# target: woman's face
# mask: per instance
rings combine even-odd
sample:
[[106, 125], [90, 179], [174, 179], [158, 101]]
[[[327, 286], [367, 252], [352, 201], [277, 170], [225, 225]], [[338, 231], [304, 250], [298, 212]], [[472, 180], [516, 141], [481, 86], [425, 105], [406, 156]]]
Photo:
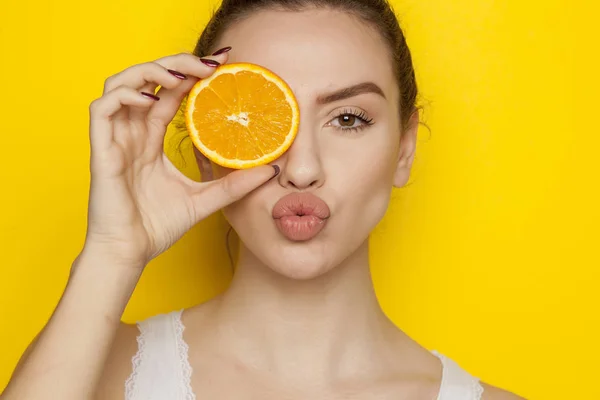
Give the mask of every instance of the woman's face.
[[[227, 219], [238, 234], [247, 251], [273, 270], [290, 278], [307, 279], [325, 273], [341, 263], [365, 243], [371, 231], [384, 215], [389, 202], [392, 186], [403, 186], [408, 179], [415, 146], [416, 124], [409, 131], [401, 132], [399, 113], [399, 93], [386, 46], [378, 33], [355, 17], [334, 10], [309, 10], [300, 12], [260, 11], [229, 28], [215, 48], [233, 46], [228, 62], [248, 62], [261, 65], [273, 71], [287, 82], [296, 96], [300, 110], [300, 123], [297, 137], [288, 151], [273, 163], [281, 167], [279, 175], [244, 198], [223, 210]], [[212, 165], [215, 179], [225, 175], [231, 170]], [[305, 197], [291, 198], [291, 206], [277, 202], [285, 196], [299, 193]], [[324, 202], [316, 212], [321, 215], [300, 215], [311, 211], [319, 198]], [[283, 222], [277, 217], [296, 212], [299, 216], [294, 215]]]

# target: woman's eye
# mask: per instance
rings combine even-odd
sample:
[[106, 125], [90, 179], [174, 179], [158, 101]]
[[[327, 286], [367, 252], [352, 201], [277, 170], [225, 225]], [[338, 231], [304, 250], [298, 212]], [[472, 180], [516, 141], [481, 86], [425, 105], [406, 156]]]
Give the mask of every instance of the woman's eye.
[[340, 126], [347, 127], [354, 127], [354, 125], [357, 121], [357, 117], [353, 115], [351, 115], [345, 114], [347, 115], [342, 115], [337, 118], [340, 125]]
[[365, 115], [358, 115], [351, 113], [343, 113], [332, 120], [329, 124], [334, 127], [341, 130], [356, 130], [364, 128], [371, 124], [373, 122]]

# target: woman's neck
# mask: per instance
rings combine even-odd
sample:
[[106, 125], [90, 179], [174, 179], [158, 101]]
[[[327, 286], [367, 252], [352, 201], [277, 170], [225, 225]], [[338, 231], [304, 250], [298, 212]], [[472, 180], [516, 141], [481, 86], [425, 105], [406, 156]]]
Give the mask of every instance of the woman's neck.
[[279, 375], [284, 379], [293, 379], [298, 376], [325, 379], [344, 376], [348, 377], [368, 369], [371, 362], [376, 370], [381, 361], [380, 356], [390, 351], [390, 342], [399, 340], [400, 333], [382, 312], [374, 291], [369, 268], [368, 245], [366, 241], [358, 250], [330, 272], [311, 280], [294, 280], [281, 276], [264, 265], [246, 249], [242, 249], [236, 273], [230, 287], [218, 300], [213, 315], [218, 334], [218, 339], [244, 362]]

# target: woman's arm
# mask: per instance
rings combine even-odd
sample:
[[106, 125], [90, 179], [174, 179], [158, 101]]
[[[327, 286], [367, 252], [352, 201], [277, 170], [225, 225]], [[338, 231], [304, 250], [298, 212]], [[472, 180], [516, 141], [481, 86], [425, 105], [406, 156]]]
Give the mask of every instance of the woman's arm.
[[[233, 172], [220, 179], [202, 183], [191, 180], [180, 172], [164, 154], [164, 138], [167, 127], [177, 112], [184, 97], [198, 80], [210, 76], [216, 67], [204, 63], [191, 54], [182, 53], [130, 67], [106, 80], [103, 95], [90, 105], [91, 178], [86, 238], [84, 249], [73, 265], [66, 289], [52, 317], [23, 359], [3, 395], [2, 400], [28, 399], [79, 400], [95, 398], [95, 393], [119, 325], [121, 316], [146, 264], [171, 246], [196, 224], [214, 212], [241, 198], [272, 178], [279, 170], [271, 166], [262, 166]], [[212, 57], [216, 64], [227, 62], [227, 53]]]
[[29, 347], [21, 359], [9, 384], [0, 398], [4, 400], [19, 399], [92, 399], [94, 395], [119, 325], [121, 316], [140, 276], [142, 270], [140, 266], [113, 265], [114, 261], [103, 255], [84, 251], [74, 262], [71, 275], [64, 293], [48, 324]]

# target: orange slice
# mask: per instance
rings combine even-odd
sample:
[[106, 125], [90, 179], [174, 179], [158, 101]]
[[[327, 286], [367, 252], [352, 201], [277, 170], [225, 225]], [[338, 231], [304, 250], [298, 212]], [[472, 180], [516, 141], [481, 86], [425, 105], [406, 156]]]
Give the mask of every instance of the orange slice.
[[210, 160], [224, 167], [239, 169], [248, 168], [269, 163], [283, 154], [291, 145], [298, 131], [299, 119], [299, 107], [291, 89], [281, 78], [263, 67], [247, 63], [233, 63], [220, 66], [210, 77], [198, 81], [190, 91], [185, 111], [185, 119], [189, 134], [196, 148]]

